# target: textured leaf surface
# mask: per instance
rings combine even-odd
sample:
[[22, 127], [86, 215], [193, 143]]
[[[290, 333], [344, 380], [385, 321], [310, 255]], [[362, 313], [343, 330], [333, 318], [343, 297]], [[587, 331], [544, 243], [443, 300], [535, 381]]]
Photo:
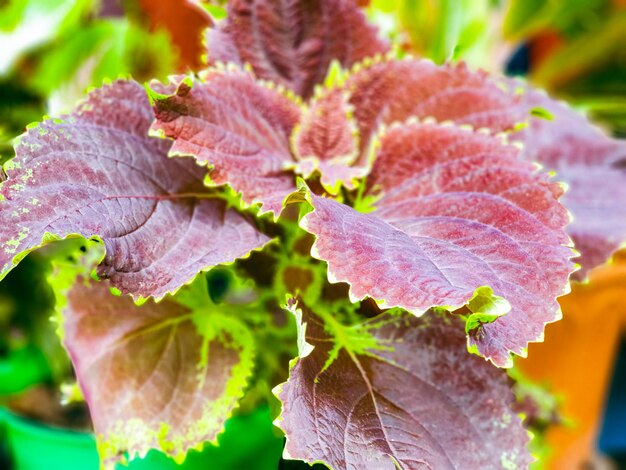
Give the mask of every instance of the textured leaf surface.
[[285, 85], [307, 99], [312, 93], [315, 85], [323, 81], [332, 60], [336, 60], [345, 68], [365, 58], [388, 50], [387, 44], [378, 38], [376, 29], [366, 23], [365, 17], [352, 0], [328, 0], [320, 1], [298, 0], [233, 0], [228, 4], [228, 17], [222, 25], [208, 32], [209, 63], [222, 62], [232, 62], [242, 66], [245, 62], [251, 65], [257, 77]]
[[528, 128], [516, 135], [524, 144], [526, 158], [540, 162], [548, 168], [556, 171], [558, 178], [569, 185], [569, 189], [564, 196], [562, 202], [573, 214], [573, 223], [567, 227], [581, 256], [576, 260], [583, 268], [574, 275], [580, 279], [584, 278], [589, 270], [605, 262], [613, 252], [626, 243], [626, 141], [609, 138], [582, 115], [576, 112], [563, 103], [557, 102], [541, 92], [526, 87], [523, 104], [528, 109], [539, 108], [547, 111], [551, 119], [533, 119]]
[[346, 163], [351, 163], [356, 157], [358, 137], [356, 127], [351, 118], [352, 111], [345, 95], [334, 90], [326, 90], [312, 101], [293, 138], [300, 159], [310, 157], [328, 160], [339, 158], [347, 159]]
[[183, 81], [173, 95], [153, 97], [157, 121], [152, 128], [175, 140], [170, 154], [194, 156], [199, 163], [210, 166], [210, 179], [214, 185], [229, 184], [236, 192], [242, 192], [244, 201], [250, 204], [258, 202], [262, 203], [264, 211], [271, 211], [277, 216], [280, 212], [283, 200], [295, 187], [293, 176], [284, 170], [292, 160], [289, 138], [300, 117], [300, 108], [293, 97], [271, 86], [257, 83], [248, 72], [230, 68], [226, 69], [211, 69], [204, 74], [201, 82], [194, 83], [192, 87]]
[[[464, 64], [439, 66], [423, 60], [383, 60], [369, 60], [356, 67], [347, 78], [344, 88], [349, 94], [360, 133], [361, 163], [367, 162], [368, 154], [367, 149], [382, 125], [415, 117], [421, 118], [432, 117], [440, 121], [449, 120], [479, 128], [484, 127], [494, 132], [515, 130], [517, 124], [530, 121], [529, 127], [515, 134], [514, 139], [523, 141], [525, 148], [524, 155], [528, 160], [540, 162], [548, 168], [556, 171], [558, 179], [569, 184], [570, 188], [561, 202], [572, 212], [574, 219], [568, 230], [582, 256], [578, 261], [583, 267], [576, 275], [583, 278], [587, 270], [603, 262], [626, 241], [626, 214], [625, 171], [626, 144], [622, 141], [609, 138], [584, 117], [558, 102], [518, 81], [491, 77], [485, 73], [470, 71]], [[541, 110], [547, 110], [545, 118], [530, 118], [534, 114], [541, 114]]]
[[335, 201], [310, 195], [315, 210], [302, 220], [302, 226], [317, 237], [312, 251], [315, 257], [328, 261], [330, 280], [349, 282], [353, 300], [371, 296], [386, 306], [399, 306], [419, 315], [435, 305], [458, 308], [466, 304], [479, 286], [490, 286], [496, 295], [504, 297], [511, 304], [511, 311], [493, 322], [469, 330], [470, 345], [499, 366], [510, 365], [509, 351], [523, 355], [527, 342], [542, 339], [544, 324], [559, 319], [560, 313], [556, 297], [564, 293], [572, 267], [569, 240], [562, 228], [567, 221], [567, 214], [557, 200], [563, 190], [536, 172], [533, 165], [517, 158], [517, 149], [502, 143], [497, 137], [448, 125], [415, 122], [391, 127], [384, 136], [371, 177], [374, 187], [369, 190], [380, 197], [372, 214], [363, 214]]
[[470, 71], [465, 64], [438, 66], [427, 60], [406, 59], [401, 61], [384, 58], [380, 60], [369, 60], [357, 66], [346, 80], [344, 87], [351, 95], [350, 102], [353, 106], [361, 137], [360, 145], [362, 151], [368, 148], [380, 125], [405, 120], [411, 117], [423, 118], [432, 117], [440, 121], [450, 120], [460, 124], [469, 124], [476, 128], [486, 127], [495, 132], [511, 129], [527, 117], [519, 107], [520, 98], [512, 94], [506, 86], [497, 82], [486, 73]]
[[320, 180], [324, 187], [333, 194], [337, 192], [342, 183], [350, 189], [354, 188], [353, 179], [366, 175], [369, 170], [365, 165], [352, 166], [358, 157], [358, 130], [352, 114], [352, 107], [348, 101], [348, 96], [340, 89], [329, 88], [323, 91], [311, 102], [299, 125], [295, 130], [292, 139], [293, 151], [297, 160], [296, 171], [307, 177], [316, 170], [321, 174]]
[[131, 458], [136, 453], [142, 455], [152, 448], [157, 448], [181, 460], [188, 449], [215, 438], [241, 397], [253, 365], [253, 342], [251, 334], [237, 318], [207, 310], [192, 310], [175, 302], [169, 297], [157, 304], [150, 300], [138, 308], [129, 297], [114, 297], [109, 292], [109, 285], [105, 282], [94, 283], [80, 280], [67, 292], [63, 310], [64, 342], [70, 354], [82, 390], [89, 407], [97, 438], [100, 456], [104, 464], [112, 467], [127, 451]]
[[365, 327], [381, 347], [356, 353], [348, 348], [341, 349], [333, 362], [327, 366], [335, 339], [322, 319], [305, 309], [302, 320], [306, 341], [315, 348], [292, 367], [289, 380], [282, 387], [279, 396], [283, 404], [279, 426], [287, 433], [286, 452], [292, 458], [325, 462], [336, 470], [353, 468], [368, 469], [474, 469], [525, 468], [532, 459], [525, 448], [528, 437], [519, 419], [510, 408], [513, 398], [506, 375], [481, 359], [467, 355], [465, 339], [458, 321], [427, 315], [419, 319], [408, 315], [384, 315]]
[[16, 147], [16, 157], [8, 166], [8, 180], [2, 184], [0, 208], [0, 264], [2, 276], [27, 252], [54, 238], [77, 234], [87, 237], [99, 236], [108, 250], [98, 272], [122, 292], [144, 297], [153, 296], [159, 298], [186, 283], [199, 271], [223, 262], [230, 262], [263, 245], [268, 239], [240, 215], [226, 208], [221, 201], [201, 198], [210, 196], [203, 184], [204, 172], [190, 159], [167, 159], [169, 142], [147, 137], [147, 131], [153, 118], [145, 92], [139, 84], [130, 81], [117, 83], [94, 92], [78, 111], [60, 121], [45, 121], [27, 132]]

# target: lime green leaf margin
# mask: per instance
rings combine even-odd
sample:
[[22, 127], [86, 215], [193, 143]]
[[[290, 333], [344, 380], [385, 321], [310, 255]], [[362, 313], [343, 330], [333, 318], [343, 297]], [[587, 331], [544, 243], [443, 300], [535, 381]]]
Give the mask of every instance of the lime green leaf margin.
[[63, 342], [72, 359], [80, 387], [90, 409], [102, 465], [106, 468], [114, 468], [117, 462], [125, 463], [136, 456], [144, 456], [151, 449], [159, 449], [179, 463], [184, 461], [189, 449], [201, 449], [205, 442], [216, 443], [226, 421], [238, 405], [253, 371], [256, 353], [252, 333], [233, 310], [233, 306], [213, 304], [208, 294], [205, 275], [199, 275], [192, 285], [183, 287], [180, 292], [181, 302], [169, 295], [159, 303], [149, 300], [141, 306], [135, 305], [130, 297], [110, 295], [108, 281], [96, 282], [89, 276], [103, 250], [90, 248], [84, 256], [69, 257], [58, 263], [50, 279], [57, 298], [57, 317], [62, 329]]

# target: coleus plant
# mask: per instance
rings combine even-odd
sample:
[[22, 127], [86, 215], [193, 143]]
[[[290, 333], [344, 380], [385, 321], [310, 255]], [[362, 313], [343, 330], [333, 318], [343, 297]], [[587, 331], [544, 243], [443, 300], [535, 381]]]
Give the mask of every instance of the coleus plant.
[[[542, 340], [544, 325], [560, 318], [556, 297], [568, 292], [568, 277], [574, 270], [571, 236], [582, 254], [580, 275], [604, 261], [626, 240], [624, 143], [605, 136], [574, 111], [520, 82], [469, 70], [463, 63], [437, 66], [425, 59], [397, 58], [352, 0], [303, 1], [237, 0], [229, 2], [227, 18], [207, 31], [207, 69], [145, 87], [131, 80], [116, 81], [94, 91], [72, 114], [31, 126], [15, 146], [16, 157], [6, 165], [0, 208], [0, 265], [3, 276], [32, 250], [59, 239], [81, 237], [91, 240], [84, 255], [60, 260], [51, 281], [56, 293], [62, 337], [92, 417], [103, 466], [157, 448], [178, 459], [218, 435], [227, 416], [265, 384], [278, 385], [282, 355], [292, 353], [288, 379], [274, 390], [282, 406], [276, 423], [286, 434], [285, 456], [337, 468], [519, 468], [529, 465], [528, 434], [511, 406], [513, 397], [505, 370], [513, 354], [524, 355], [528, 342]], [[225, 273], [231, 287], [218, 294], [211, 286], [211, 273]], [[297, 326], [297, 333], [280, 324], [276, 305], [282, 305]], [[571, 185], [568, 193], [534, 162], [542, 163]]]

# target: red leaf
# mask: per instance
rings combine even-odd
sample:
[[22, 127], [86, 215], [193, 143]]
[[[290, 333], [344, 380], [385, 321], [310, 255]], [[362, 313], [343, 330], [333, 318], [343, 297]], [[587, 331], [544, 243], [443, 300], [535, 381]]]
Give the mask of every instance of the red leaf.
[[69, 290], [63, 309], [64, 342], [70, 354], [80, 386], [87, 402], [98, 440], [98, 448], [103, 464], [111, 467], [127, 453], [131, 459], [135, 454], [144, 455], [150, 449], [157, 448], [181, 461], [190, 448], [215, 439], [243, 393], [247, 378], [252, 372], [252, 336], [238, 319], [212, 313], [208, 298], [202, 311], [197, 312], [181, 305], [168, 298], [157, 304], [150, 300], [139, 308], [129, 297], [112, 297], [106, 283], [91, 283], [79, 278]]
[[[523, 354], [528, 341], [541, 340], [545, 323], [557, 320], [560, 314], [555, 298], [564, 293], [571, 268], [572, 250], [566, 246], [570, 242], [562, 229], [568, 218], [557, 200], [562, 190], [528, 164], [515, 159], [515, 148], [502, 144], [498, 138], [481, 133], [438, 124], [411, 123], [392, 127], [384, 137], [372, 178], [386, 194], [378, 201], [372, 214], [362, 214], [342, 204], [313, 195], [311, 199], [315, 210], [303, 219], [302, 226], [317, 237], [312, 251], [315, 257], [327, 261], [330, 280], [349, 282], [354, 300], [368, 296], [378, 300], [385, 306], [399, 306], [419, 315], [431, 307], [442, 306], [457, 308], [466, 305], [480, 286], [490, 286], [496, 295], [504, 297], [511, 304], [511, 311], [493, 322], [481, 325], [470, 332], [470, 344], [497, 365], [504, 366], [510, 363], [509, 352]], [[382, 175], [386, 161], [390, 163], [392, 175], [398, 176], [397, 190], [389, 190]], [[405, 168], [417, 168], [416, 172], [406, 172]]]
[[432, 117], [439, 121], [451, 120], [459, 124], [468, 124], [476, 128], [487, 128], [494, 132], [511, 129], [526, 118], [517, 105], [520, 98], [511, 94], [506, 88], [484, 72], [472, 72], [463, 64], [438, 66], [427, 60], [397, 60], [384, 59], [366, 61], [347, 78], [344, 88], [351, 92], [350, 102], [355, 108], [354, 114], [358, 123], [361, 139], [361, 151], [365, 151], [381, 125], [414, 117], [421, 118]]
[[278, 395], [283, 404], [279, 425], [286, 433], [286, 452], [290, 458], [323, 462], [338, 470], [353, 468], [389, 469], [404, 468], [525, 468], [532, 460], [526, 448], [529, 437], [511, 407], [513, 397], [505, 374], [479, 358], [468, 356], [460, 322], [429, 314], [419, 319], [406, 315], [384, 315], [364, 325], [362, 335], [367, 335], [379, 346], [356, 352], [347, 343], [333, 359], [337, 339], [331, 334], [332, 328], [301, 304], [305, 339], [313, 348], [312, 352], [298, 360]]
[[340, 92], [331, 89], [323, 92], [312, 101], [306, 113], [302, 118], [300, 125], [294, 137], [294, 143], [297, 150], [299, 159], [314, 157], [321, 160], [344, 159], [346, 164], [352, 163], [356, 159], [357, 143], [357, 132], [356, 127], [351, 121], [351, 110], [345, 96]]
[[235, 191], [243, 193], [243, 200], [249, 204], [260, 202], [263, 206], [263, 211], [271, 211], [276, 217], [280, 213], [283, 199], [295, 188], [294, 177], [284, 170], [292, 159], [289, 138], [300, 117], [300, 109], [294, 97], [273, 87], [257, 83], [249, 73], [234, 69], [210, 69], [202, 77], [202, 81], [193, 84], [191, 88], [184, 82], [180, 84], [176, 92], [170, 96], [154, 96], [154, 107], [157, 120], [153, 126], [154, 130], [162, 131], [166, 136], [175, 139], [170, 155], [193, 155], [200, 164], [209, 165], [211, 182], [216, 185], [229, 184]]
[[364, 165], [352, 166], [358, 156], [358, 129], [352, 117], [352, 108], [348, 102], [348, 97], [339, 89], [328, 89], [319, 93], [311, 102], [292, 138], [295, 156], [298, 161], [296, 165], [296, 171], [307, 178], [316, 170], [320, 171], [322, 185], [332, 194], [336, 194], [342, 184], [353, 190], [355, 186], [353, 180], [368, 174], [369, 168]]
[[315, 85], [323, 82], [330, 64], [334, 59], [346, 68], [365, 58], [388, 50], [387, 44], [378, 37], [375, 28], [367, 23], [363, 14], [352, 0], [328, 0], [311, 2], [306, 0], [231, 0], [228, 6], [228, 16], [224, 23], [208, 32], [209, 62], [231, 62], [241, 65], [249, 62], [257, 77], [285, 85], [304, 98], [311, 96]]
[[269, 241], [246, 220], [219, 200], [213, 200], [203, 184], [204, 171], [188, 159], [167, 159], [169, 142], [147, 137], [148, 128], [153, 118], [145, 91], [138, 83], [120, 81], [92, 93], [87, 101], [73, 114], [60, 121], [45, 121], [27, 132], [16, 147], [16, 157], [8, 166], [8, 180], [2, 184], [1, 193], [5, 200], [0, 203], [0, 275], [4, 276], [26, 253], [52, 240], [78, 234], [88, 238], [96, 236], [103, 239], [107, 251], [98, 275], [109, 278], [120, 291], [138, 296], [159, 298], [185, 284], [199, 272], [217, 264], [234, 261]]

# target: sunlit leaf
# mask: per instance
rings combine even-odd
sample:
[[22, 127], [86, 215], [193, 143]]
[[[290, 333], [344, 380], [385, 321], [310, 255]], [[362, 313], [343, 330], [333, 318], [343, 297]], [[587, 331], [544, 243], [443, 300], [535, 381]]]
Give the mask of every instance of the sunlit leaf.
[[185, 284], [199, 271], [244, 256], [268, 241], [251, 223], [218, 200], [203, 185], [204, 171], [190, 159], [167, 159], [170, 142], [147, 137], [148, 127], [153, 118], [145, 92], [137, 82], [119, 82], [94, 92], [75, 113], [60, 120], [47, 120], [30, 129], [21, 139], [16, 148], [17, 157], [7, 165], [8, 180], [2, 183], [0, 209], [0, 267], [3, 276], [29, 252], [45, 243], [69, 236], [100, 237], [108, 250], [98, 270], [100, 276], [110, 278], [114, 286], [122, 292], [144, 297], [153, 296], [159, 298]]
[[77, 19], [90, 8], [90, 0], [24, 0], [22, 1], [12, 1], [7, 4], [3, 2], [0, 12], [0, 44], [2, 44], [2, 54], [0, 58], [0, 76], [9, 72], [20, 56], [53, 39], [56, 34], [70, 23], [75, 24]]
[[157, 121], [152, 128], [175, 140], [170, 155], [193, 155], [200, 164], [209, 166], [211, 183], [215, 185], [229, 184], [235, 191], [242, 192], [243, 201], [249, 204], [260, 202], [263, 210], [272, 212], [277, 216], [281, 211], [283, 198], [295, 189], [294, 177], [284, 170], [288, 163], [293, 161], [289, 138], [300, 117], [300, 108], [293, 96], [274, 87], [256, 82], [249, 73], [234, 68], [224, 69], [211, 69], [202, 75], [202, 79], [191, 86], [186, 82], [181, 83], [175, 93], [170, 96], [161, 95], [153, 97]]
[[[534, 166], [519, 159], [519, 150], [488, 134], [435, 123], [412, 122], [392, 127], [383, 137], [371, 179], [375, 183], [372, 189], [379, 198], [371, 214], [362, 214], [343, 204], [311, 194], [310, 199], [314, 209], [300, 224], [317, 237], [312, 252], [314, 256], [328, 262], [330, 280], [349, 282], [353, 301], [370, 296], [386, 307], [399, 306], [419, 315], [435, 305], [455, 309], [467, 304], [480, 286], [490, 286], [495, 294], [507, 300], [512, 310], [494, 321], [468, 331], [470, 347], [500, 366], [510, 365], [509, 351], [523, 355], [528, 342], [542, 339], [544, 325], [561, 317], [555, 297], [564, 294], [572, 264], [569, 259], [573, 254], [563, 227], [567, 221], [567, 214], [557, 201], [563, 190], [537, 171]], [[387, 165], [393, 180], [386, 179]]]

